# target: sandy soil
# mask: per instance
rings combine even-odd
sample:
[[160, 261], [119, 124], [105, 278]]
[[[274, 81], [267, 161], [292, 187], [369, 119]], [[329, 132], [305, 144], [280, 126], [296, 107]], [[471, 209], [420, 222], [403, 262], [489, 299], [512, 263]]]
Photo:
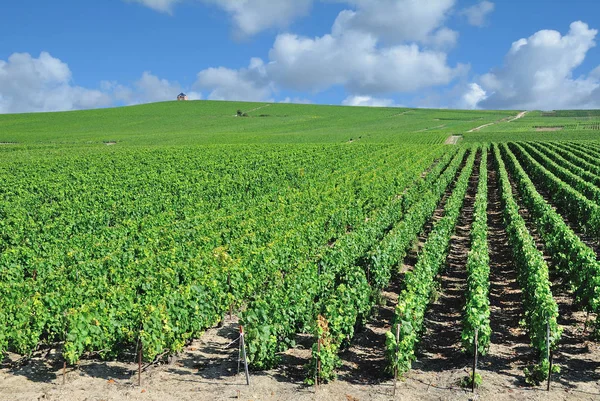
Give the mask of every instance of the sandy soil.
[[469, 133], [476, 132], [484, 128], [494, 125], [496, 123], [488, 123], [475, 128], [468, 131], [466, 132]]
[[453, 136], [448, 137], [444, 144], [447, 145], [456, 145], [462, 137], [463, 136], [455, 135], [451, 135]]
[[497, 124], [495, 123], [506, 122], [512, 122], [519, 119], [523, 118], [528, 112], [529, 111], [524, 111], [519, 113], [514, 117], [510, 118], [504, 118], [496, 122], [485, 124], [475, 128], [468, 131], [466, 132], [469, 133], [476, 132], [482, 129]]
[[534, 129], [537, 132], [553, 132], [560, 131], [564, 129], [564, 127], [539, 127]]
[[523, 118], [527, 113], [528, 115], [529, 111], [524, 111], [522, 112], [521, 112], [516, 116], [513, 118], [508, 120], [508, 122], [510, 122]]

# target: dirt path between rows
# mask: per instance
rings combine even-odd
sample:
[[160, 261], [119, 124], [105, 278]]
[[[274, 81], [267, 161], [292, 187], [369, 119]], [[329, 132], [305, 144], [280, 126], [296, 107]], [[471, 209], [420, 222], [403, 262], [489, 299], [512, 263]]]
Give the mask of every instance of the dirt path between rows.
[[512, 122], [522, 118], [530, 111], [523, 111], [518, 114], [514, 117], [510, 117], [504, 118], [495, 122], [485, 124], [467, 131], [467, 133], [470, 133], [480, 131], [480, 130], [485, 128], [496, 124], [502, 122]]
[[447, 145], [456, 145], [462, 138], [462, 136], [458, 135], [453, 135], [449, 137], [448, 137], [444, 144]]
[[523, 317], [522, 298], [522, 293], [517, 281], [517, 272], [505, 229], [499, 186], [499, 177], [494, 165], [494, 156], [490, 152], [488, 159], [488, 241], [490, 256], [490, 320], [492, 332], [489, 354], [481, 359], [483, 369], [488, 372], [482, 372], [483, 380], [487, 381], [486, 377], [492, 373], [495, 378], [495, 386], [507, 388], [524, 385], [524, 378], [523, 369], [533, 356], [529, 343], [529, 339], [525, 331], [519, 324]]
[[[464, 306], [467, 274], [465, 269], [468, 252], [470, 248], [470, 233], [473, 220], [473, 210], [479, 175], [478, 168], [481, 156], [480, 151], [476, 158], [475, 167], [469, 181], [469, 185], [455, 232], [451, 239], [448, 257], [446, 263], [446, 267], [439, 277], [440, 288], [434, 302], [430, 304], [426, 313], [424, 323], [424, 331], [419, 348], [419, 359], [413, 366], [414, 370], [423, 372], [422, 379], [429, 372], [430, 382], [438, 387], [449, 387], [456, 386], [463, 374], [463, 370], [470, 364], [470, 360], [464, 356], [461, 349], [462, 312]], [[445, 375], [438, 375], [442, 371]]]
[[245, 111], [245, 113], [249, 113], [263, 109], [267, 107], [270, 107], [271, 105], [272, 104], [269, 104], [259, 107], [256, 108], [251, 110]]
[[522, 118], [527, 114], [530, 112], [528, 111], [524, 111], [522, 112], [521, 112], [516, 116], [513, 118], [508, 120], [508, 122], [512, 122]]

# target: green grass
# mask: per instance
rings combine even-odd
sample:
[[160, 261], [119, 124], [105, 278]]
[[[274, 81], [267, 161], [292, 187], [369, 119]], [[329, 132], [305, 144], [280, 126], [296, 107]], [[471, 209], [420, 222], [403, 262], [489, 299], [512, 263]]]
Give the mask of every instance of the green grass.
[[[552, 113], [535, 111], [529, 113], [523, 118], [510, 122], [500, 122], [476, 132], [465, 134], [465, 142], [499, 142], [522, 141], [552, 141], [575, 140], [600, 140], [600, 113], [596, 110], [588, 110], [586, 111], [557, 111]], [[559, 129], [555, 131], [544, 131], [544, 129]]]
[[[509, 111], [463, 111], [387, 108], [349, 107], [333, 106], [201, 101], [168, 102], [118, 108], [54, 113], [0, 115], [0, 142], [15, 142], [26, 145], [51, 145], [55, 146], [76, 145], [100, 145], [108, 141], [116, 141], [119, 146], [140, 145], [191, 145], [257, 143], [339, 143], [351, 141], [378, 143], [442, 143], [450, 134], [459, 134], [469, 129], [516, 114]], [[235, 117], [238, 109], [248, 113], [249, 117]]]
[[[63, 149], [103, 147], [105, 142], [118, 142], [113, 148], [136, 146], [184, 146], [230, 144], [356, 143], [441, 144], [451, 135], [462, 135], [465, 143], [482, 142], [581, 140], [600, 140], [600, 110], [579, 111], [530, 112], [523, 118], [510, 122], [516, 111], [476, 111], [433, 109], [383, 108], [263, 103], [203, 101], [184, 102], [166, 102], [126, 107], [68, 112], [0, 115], [0, 153], [26, 148]], [[562, 127], [560, 131], [539, 131], [545, 127]], [[468, 131], [489, 123], [495, 123], [476, 132]], [[236, 117], [237, 110], [248, 113], [248, 117]]]

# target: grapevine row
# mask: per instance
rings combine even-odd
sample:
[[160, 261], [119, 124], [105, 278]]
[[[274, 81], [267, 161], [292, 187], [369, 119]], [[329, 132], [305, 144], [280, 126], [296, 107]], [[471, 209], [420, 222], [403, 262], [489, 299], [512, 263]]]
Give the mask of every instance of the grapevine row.
[[591, 201], [574, 188], [549, 171], [536, 160], [523, 150], [521, 146], [517, 144], [509, 144], [509, 148], [513, 151], [523, 166], [527, 173], [537, 185], [545, 190], [554, 205], [558, 208], [559, 212], [577, 224], [579, 228], [586, 232], [596, 235], [600, 235], [600, 207], [595, 203]]
[[468, 255], [466, 264], [467, 280], [466, 300], [463, 319], [462, 342], [463, 346], [468, 353], [475, 354], [475, 332], [477, 331], [477, 339], [478, 349], [482, 356], [486, 354], [490, 344], [491, 329], [490, 325], [489, 288], [490, 262], [487, 231], [488, 232], [487, 218], [488, 192], [487, 159], [488, 148], [483, 147], [479, 169], [479, 179], [474, 207], [474, 217], [470, 236], [471, 244], [471, 249]]
[[362, 267], [357, 265], [344, 267], [344, 263], [329, 265], [336, 268], [336, 279], [337, 287], [328, 290], [328, 294], [322, 296], [321, 313], [327, 325], [327, 332], [317, 331], [317, 337], [327, 336], [326, 346], [315, 344], [312, 349], [313, 355], [309, 377], [313, 377], [317, 361], [322, 362], [319, 379], [323, 381], [330, 380], [335, 376], [335, 369], [339, 362], [338, 351], [340, 347], [352, 339], [358, 318], [365, 319], [376, 300], [379, 293], [389, 282], [393, 269], [404, 257], [409, 248], [434, 212], [440, 198], [454, 179], [464, 157], [465, 150], [462, 149], [439, 179], [422, 188], [415, 194], [421, 199], [406, 211], [402, 219], [369, 254]]
[[594, 175], [593, 180], [599, 179], [600, 175], [600, 167], [595, 164], [591, 163], [584, 158], [580, 157], [584, 153], [568, 147], [563, 144], [560, 145], [556, 143], [549, 142], [545, 144], [564, 158], [578, 167], [583, 169], [588, 172]]
[[[444, 208], [444, 216], [436, 222], [424, 245], [414, 269], [405, 274], [405, 289], [400, 293], [398, 305], [395, 310], [394, 323], [391, 331], [386, 333], [386, 354], [388, 371], [403, 373], [409, 370], [415, 357], [415, 346], [419, 339], [422, 328], [425, 313], [435, 285], [435, 279], [446, 259], [451, 237], [455, 229], [469, 184], [469, 180], [474, 166], [476, 148], [472, 149], [465, 166], [459, 177], [455, 187]], [[399, 325], [399, 339], [396, 338], [396, 331]]]
[[[276, 366], [279, 360], [277, 353], [293, 346], [296, 332], [307, 332], [316, 319], [319, 299], [327, 299], [326, 293], [328, 284], [335, 281], [335, 275], [331, 271], [333, 267], [342, 273], [351, 268], [357, 259], [385, 234], [387, 228], [402, 216], [403, 208], [415, 201], [420, 189], [426, 188], [440, 173], [450, 160], [452, 153], [448, 153], [425, 178], [414, 183], [407, 191], [401, 199], [397, 199], [379, 211], [347, 234], [338, 238], [333, 247], [327, 246], [322, 247], [321, 252], [316, 261], [299, 261], [298, 265], [284, 276], [281, 276], [260, 295], [251, 300], [240, 318], [247, 329], [248, 358], [255, 369], [265, 369]], [[351, 291], [361, 291], [363, 282], [361, 273], [352, 276], [355, 285], [351, 287]], [[419, 164], [421, 172], [428, 166]], [[405, 172], [405, 176], [413, 178]]]
[[540, 143], [529, 144], [538, 151], [570, 171], [572, 173], [595, 186], [596, 191], [600, 185], [600, 178], [592, 172], [579, 166], [571, 161], [569, 152], [564, 152], [559, 149], [553, 149], [546, 146], [546, 144]]
[[550, 254], [559, 274], [573, 285], [576, 303], [580, 305], [585, 309], [592, 312], [598, 312], [600, 308], [600, 265], [593, 250], [584, 244], [579, 238], [565, 223], [562, 218], [544, 199], [537, 191], [532, 181], [527, 175], [514, 155], [505, 145], [501, 149], [510, 172], [517, 186], [524, 204], [529, 211], [536, 224], [537, 229], [544, 241], [545, 247]]
[[[561, 165], [526, 142], [521, 145], [531, 156], [550, 171], [563, 180], [589, 199], [598, 204], [600, 203], [600, 189], [583, 178], [572, 172], [569, 168], [561, 166]], [[553, 155], [554, 158], [559, 159], [563, 159], [559, 156]]]
[[549, 355], [547, 347], [547, 333], [549, 330], [550, 347], [555, 348], [561, 336], [561, 330], [557, 323], [558, 307], [552, 295], [548, 267], [541, 252], [537, 248], [533, 238], [526, 227], [526, 223], [519, 213], [519, 208], [513, 196], [512, 190], [507, 171], [501, 157], [499, 147], [494, 145], [495, 158], [500, 177], [500, 189], [507, 235], [518, 270], [518, 280], [523, 292], [523, 306], [525, 313], [525, 320], [530, 340], [539, 357], [539, 363], [526, 371], [527, 381], [538, 383], [546, 378], [549, 370]]

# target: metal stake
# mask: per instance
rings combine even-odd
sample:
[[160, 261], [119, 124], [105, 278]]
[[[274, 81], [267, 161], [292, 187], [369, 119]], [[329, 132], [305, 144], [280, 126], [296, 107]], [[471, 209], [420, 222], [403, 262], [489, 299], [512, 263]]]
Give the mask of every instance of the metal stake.
[[250, 385], [249, 378], [249, 373], [245, 347], [244, 333], [243, 326], [240, 325], [240, 345], [245, 368], [246, 381], [248, 386]]
[[472, 391], [474, 394], [476, 385], [475, 381], [477, 364], [478, 360], [478, 328], [475, 329], [475, 330], [474, 357], [473, 363], [472, 384]]
[[141, 372], [142, 368], [143, 346], [142, 342], [140, 340], [140, 347], [138, 355], [138, 386], [142, 387], [141, 386]]
[[321, 373], [321, 361], [320, 357], [321, 347], [321, 339], [319, 336], [317, 346], [317, 375], [316, 382], [317, 388], [319, 385], [319, 381]]
[[548, 374], [547, 389], [548, 393], [550, 390], [551, 381], [552, 365], [553, 365], [552, 356], [550, 348], [550, 325], [548, 321], [547, 324], [547, 353], [549, 361], [549, 369]]
[[397, 388], [398, 368], [397, 363], [397, 358], [399, 351], [400, 328], [400, 323], [398, 323], [396, 329], [396, 353], [394, 375], [394, 385], [393, 394], [395, 397]]

